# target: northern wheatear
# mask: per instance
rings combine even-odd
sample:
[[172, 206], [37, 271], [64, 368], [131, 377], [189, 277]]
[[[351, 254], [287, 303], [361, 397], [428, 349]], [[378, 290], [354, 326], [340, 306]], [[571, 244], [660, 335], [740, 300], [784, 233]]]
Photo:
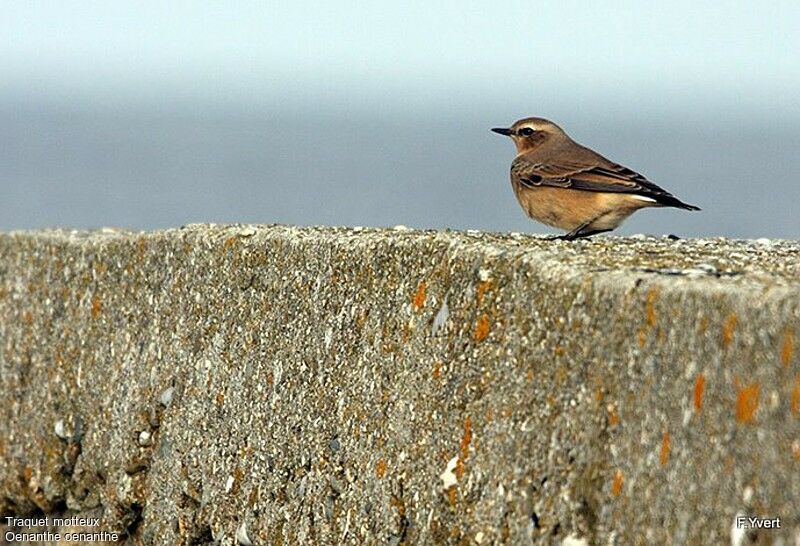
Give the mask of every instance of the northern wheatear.
[[528, 216], [542, 223], [568, 231], [561, 239], [570, 240], [613, 230], [635, 211], [645, 207], [675, 207], [687, 210], [701, 210], [695, 206], [687, 204], [632, 170], [613, 162], [572, 140], [560, 127], [547, 119], [532, 117], [517, 121], [509, 128], [492, 128], [494, 132], [511, 137], [517, 147], [517, 155], [511, 165], [511, 183], [518, 201]]

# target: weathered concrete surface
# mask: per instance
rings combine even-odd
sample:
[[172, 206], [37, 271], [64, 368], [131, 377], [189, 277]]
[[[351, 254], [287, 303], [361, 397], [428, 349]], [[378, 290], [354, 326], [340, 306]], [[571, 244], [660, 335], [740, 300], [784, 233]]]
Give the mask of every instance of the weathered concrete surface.
[[102, 514], [101, 530], [127, 532], [140, 543], [368, 544], [729, 544], [736, 513], [781, 518], [781, 529], [759, 532], [758, 543], [791, 545], [800, 540], [800, 250], [798, 242], [601, 238], [564, 244], [527, 236], [413, 231], [191, 226], [184, 229], [142, 234], [110, 231], [13, 233], [0, 236], [0, 509], [4, 515]]

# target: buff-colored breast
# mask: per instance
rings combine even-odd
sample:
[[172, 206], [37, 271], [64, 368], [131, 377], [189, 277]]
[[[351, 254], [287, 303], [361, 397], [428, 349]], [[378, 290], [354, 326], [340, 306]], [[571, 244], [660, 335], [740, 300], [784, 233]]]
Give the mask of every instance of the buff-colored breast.
[[549, 187], [539, 187], [529, 188], [514, 182], [514, 189], [517, 199], [528, 216], [544, 224], [569, 231], [589, 222], [588, 228], [597, 230], [614, 229], [631, 214], [640, 208], [659, 205], [651, 200], [634, 195], [621, 193], [607, 193]]

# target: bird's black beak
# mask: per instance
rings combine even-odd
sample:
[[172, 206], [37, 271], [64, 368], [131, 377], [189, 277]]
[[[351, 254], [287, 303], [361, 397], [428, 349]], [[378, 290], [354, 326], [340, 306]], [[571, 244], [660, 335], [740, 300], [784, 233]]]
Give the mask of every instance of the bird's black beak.
[[507, 128], [492, 128], [491, 131], [505, 136], [510, 136], [512, 133], [511, 129]]

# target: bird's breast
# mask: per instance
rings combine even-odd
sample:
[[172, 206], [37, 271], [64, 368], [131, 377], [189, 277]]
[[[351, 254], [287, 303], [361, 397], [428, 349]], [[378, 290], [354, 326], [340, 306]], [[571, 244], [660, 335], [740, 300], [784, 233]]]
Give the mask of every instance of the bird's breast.
[[518, 201], [528, 216], [542, 223], [561, 229], [569, 231], [595, 219], [619, 212], [620, 222], [638, 207], [647, 205], [642, 201], [640, 205], [634, 200], [623, 194], [613, 194], [544, 186], [531, 188], [514, 181], [512, 184]]

